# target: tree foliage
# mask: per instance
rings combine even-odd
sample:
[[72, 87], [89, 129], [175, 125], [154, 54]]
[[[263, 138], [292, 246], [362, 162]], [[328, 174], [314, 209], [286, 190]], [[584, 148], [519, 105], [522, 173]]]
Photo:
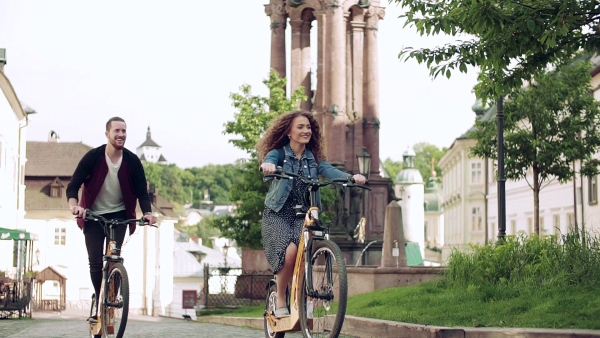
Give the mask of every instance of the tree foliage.
[[436, 171], [436, 177], [441, 178], [441, 168], [437, 165], [441, 157], [442, 157], [446, 150], [445, 148], [441, 149], [434, 145], [426, 142], [421, 142], [414, 145], [413, 149], [415, 153], [415, 166], [421, 174], [425, 182], [428, 182], [429, 178], [431, 175], [431, 164], [433, 158], [435, 173]]
[[265, 198], [268, 190], [268, 184], [263, 181], [262, 174], [258, 171], [259, 166], [255, 147], [256, 143], [267, 128], [271, 120], [281, 114], [298, 108], [300, 101], [307, 99], [303, 94], [303, 88], [299, 88], [287, 99], [285, 89], [286, 79], [280, 78], [276, 71], [271, 71], [268, 78], [263, 82], [270, 91], [270, 97], [264, 97], [252, 94], [250, 85], [241, 85], [239, 93], [230, 94], [233, 104], [237, 111], [234, 115], [234, 119], [225, 123], [224, 134], [234, 136], [229, 142], [248, 153], [251, 159], [239, 163], [236, 167], [238, 178], [230, 188], [231, 200], [237, 202], [238, 206], [235, 214], [214, 219], [212, 223], [223, 235], [236, 241], [238, 245], [254, 248], [262, 248], [261, 224]]
[[461, 0], [434, 1], [417, 0], [392, 0], [407, 9], [405, 17], [407, 26], [414, 26], [420, 35], [436, 35], [442, 33], [454, 36], [461, 35], [471, 39], [465, 41], [461, 40], [433, 49], [425, 48], [417, 49], [409, 47], [403, 49], [400, 58], [414, 58], [420, 63], [425, 63], [434, 78], [440, 75], [450, 77], [453, 71], [467, 72], [467, 66], [475, 66], [480, 68], [479, 82], [475, 88], [476, 96], [488, 102], [506, 94], [512, 89], [522, 87], [522, 80], [531, 80], [532, 76], [552, 65], [557, 65], [566, 62], [581, 50], [596, 52], [600, 46], [600, 33], [598, 27], [600, 20], [600, 0], [508, 0], [504, 1], [490, 0], [465, 1]]
[[217, 165], [210, 164], [199, 168], [190, 168], [182, 169], [173, 164], [167, 165], [145, 162], [143, 164], [147, 179], [157, 190], [159, 194], [177, 207], [182, 207], [187, 204], [197, 208], [202, 200], [204, 200], [204, 193], [208, 192], [210, 200], [215, 204], [226, 204], [231, 202], [230, 190], [235, 179], [238, 179], [238, 174], [233, 164]]
[[[436, 173], [436, 177], [441, 178], [441, 169], [437, 164], [445, 152], [445, 148], [440, 149], [435, 145], [425, 142], [419, 142], [412, 147], [415, 153], [415, 168], [418, 169], [424, 180], [426, 183], [431, 175], [431, 161], [434, 160], [434, 166]], [[388, 157], [382, 163], [383, 167], [392, 180], [394, 180], [398, 174], [403, 168], [403, 161], [395, 161]]]
[[[534, 195], [535, 232], [539, 235], [539, 192], [544, 182], [554, 178], [562, 182], [570, 180], [575, 173], [571, 165], [576, 161], [582, 161], [581, 173], [586, 176], [597, 175], [600, 162], [592, 157], [600, 148], [600, 106], [590, 93], [589, 77], [590, 64], [586, 62], [572, 62], [538, 77], [527, 87], [517, 89], [509, 96], [504, 108], [505, 117], [504, 132], [505, 176], [511, 180], [530, 179]], [[477, 145], [471, 148], [472, 155], [497, 159], [497, 131], [495, 115], [493, 119], [477, 122], [475, 131], [470, 135], [478, 140]], [[529, 169], [533, 175], [528, 176]]]

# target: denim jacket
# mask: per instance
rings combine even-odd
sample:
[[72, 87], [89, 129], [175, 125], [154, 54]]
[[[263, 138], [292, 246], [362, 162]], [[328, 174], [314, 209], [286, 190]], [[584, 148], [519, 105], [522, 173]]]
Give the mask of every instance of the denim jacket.
[[[316, 179], [320, 176], [330, 179], [349, 177], [351, 175], [337, 169], [327, 162], [322, 160], [317, 164], [311, 151], [306, 149], [304, 158], [301, 164], [303, 166], [305, 175], [309, 174], [311, 179]], [[278, 213], [284, 204], [293, 188], [293, 180], [285, 179], [273, 179], [265, 200], [266, 207]], [[283, 148], [285, 152], [285, 156], [283, 164], [283, 170], [291, 172], [297, 173], [300, 165], [300, 160], [296, 158], [288, 143]], [[267, 162], [277, 165], [279, 156], [278, 151], [275, 149], [267, 153], [263, 162]], [[320, 192], [317, 192], [317, 206], [321, 209]], [[267, 177], [265, 180], [269, 180]]]

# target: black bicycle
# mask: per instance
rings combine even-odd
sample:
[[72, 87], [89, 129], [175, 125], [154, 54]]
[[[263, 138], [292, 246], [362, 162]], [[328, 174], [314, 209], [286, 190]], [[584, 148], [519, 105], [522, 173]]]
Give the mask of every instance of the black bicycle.
[[286, 290], [287, 300], [290, 315], [278, 319], [275, 315], [277, 289], [274, 278], [268, 283], [264, 319], [264, 330], [266, 338], [284, 338], [285, 332], [296, 331], [300, 328], [304, 337], [308, 338], [317, 337], [339, 337], [345, 316], [347, 297], [347, 275], [345, 263], [342, 252], [336, 243], [329, 239], [329, 228], [325, 227], [319, 216], [319, 209], [317, 205], [317, 192], [320, 188], [333, 184], [349, 187], [357, 187], [372, 190], [368, 187], [355, 184], [353, 178], [335, 179], [311, 179], [279, 169], [275, 174], [268, 174], [264, 176], [282, 179], [297, 179], [307, 184], [310, 198], [302, 204], [295, 207], [297, 218], [304, 219], [304, 223], [301, 236], [293, 274], [291, 290]]
[[129, 282], [127, 272], [124, 266], [124, 260], [117, 245], [115, 237], [115, 228], [119, 226], [126, 226], [133, 223], [143, 226], [148, 224], [145, 218], [124, 220], [112, 219], [107, 219], [100, 215], [90, 210], [86, 210], [86, 220], [95, 221], [102, 225], [107, 239], [106, 253], [103, 257], [103, 277], [100, 291], [101, 297], [92, 296], [92, 304], [90, 310], [90, 319], [93, 315], [98, 301], [98, 314], [96, 322], [90, 321], [90, 336], [96, 338], [116, 337], [117, 338], [123, 337], [127, 322], [129, 306]]

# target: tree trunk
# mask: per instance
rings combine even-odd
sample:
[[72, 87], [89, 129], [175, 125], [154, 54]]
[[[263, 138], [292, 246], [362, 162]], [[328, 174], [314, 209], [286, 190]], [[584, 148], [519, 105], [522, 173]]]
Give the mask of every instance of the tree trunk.
[[539, 175], [539, 171], [535, 162], [533, 165], [533, 182], [534, 204], [534, 233], [540, 236], [539, 219], [539, 194], [540, 190]]

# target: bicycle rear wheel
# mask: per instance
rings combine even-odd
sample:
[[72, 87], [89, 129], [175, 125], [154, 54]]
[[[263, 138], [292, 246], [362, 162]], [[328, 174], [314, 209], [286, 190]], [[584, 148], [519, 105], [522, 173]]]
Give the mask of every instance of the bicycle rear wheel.
[[103, 337], [118, 338], [123, 337], [127, 322], [129, 302], [129, 284], [127, 272], [121, 263], [115, 263], [110, 269], [107, 283], [104, 290], [104, 301], [102, 305], [102, 331]]
[[300, 302], [299, 306], [300, 320], [303, 336], [307, 338], [320, 337], [338, 337], [342, 328], [345, 315], [347, 300], [347, 274], [343, 254], [335, 242], [328, 240], [314, 242], [313, 252], [310, 256], [309, 272], [312, 276], [313, 295], [308, 294], [306, 274], [302, 280], [303, 285], [300, 290]]
[[[276, 309], [276, 296], [277, 292], [276, 285], [274, 284], [269, 287], [267, 292], [266, 301], [265, 300], [266, 311], [270, 313], [274, 312]], [[269, 323], [266, 316], [264, 316], [264, 330], [266, 338], [284, 338], [285, 334], [284, 332], [274, 332]]]

